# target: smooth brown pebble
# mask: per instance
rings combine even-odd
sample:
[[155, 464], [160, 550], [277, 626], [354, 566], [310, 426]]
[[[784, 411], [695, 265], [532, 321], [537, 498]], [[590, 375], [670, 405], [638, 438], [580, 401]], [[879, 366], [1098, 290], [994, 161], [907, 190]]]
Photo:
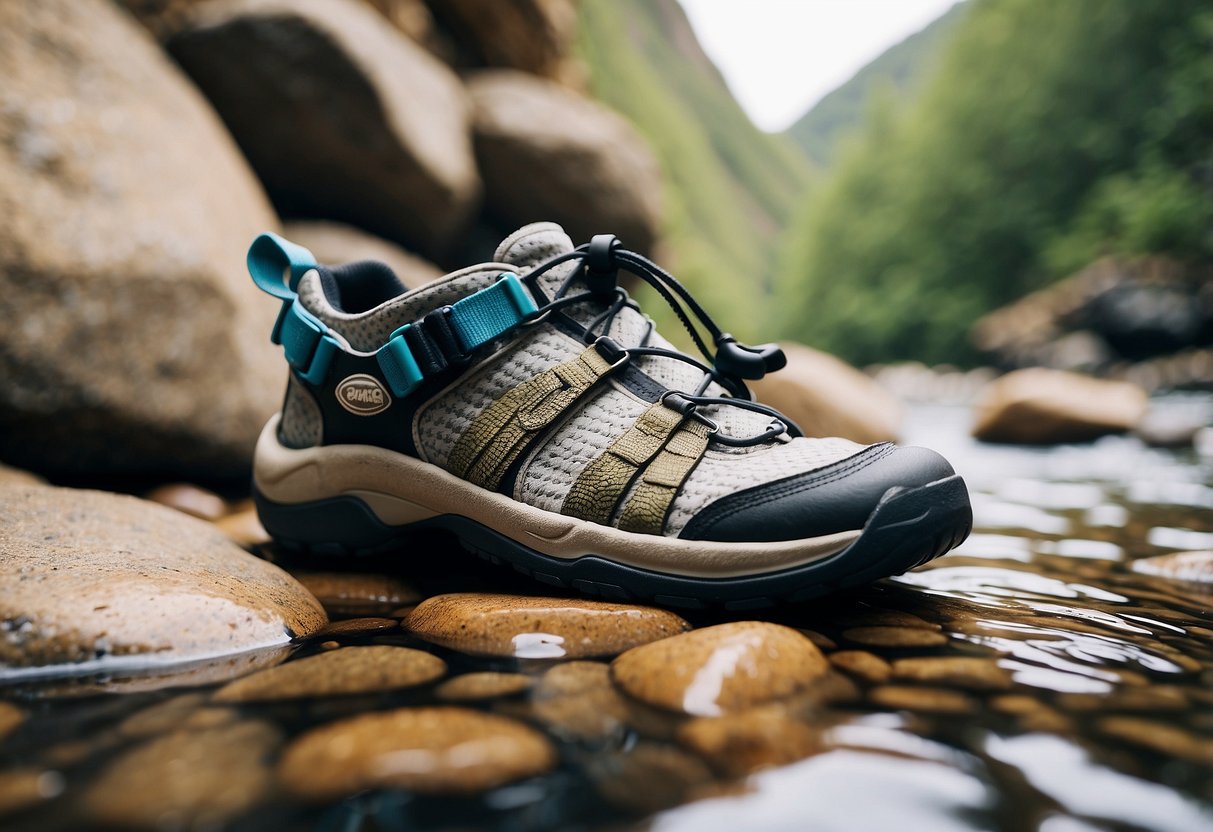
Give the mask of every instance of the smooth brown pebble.
[[937, 631], [941, 629], [940, 625], [929, 622], [913, 614], [904, 611], [878, 608], [864, 608], [855, 611], [843, 619], [841, 625], [847, 628], [872, 627], [892, 627], [933, 630]]
[[205, 704], [209, 697], [201, 693], [186, 693], [155, 703], [129, 716], [118, 725], [118, 732], [129, 738], [147, 738], [170, 732], [176, 729], [185, 718]]
[[874, 647], [929, 647], [945, 645], [949, 638], [941, 632], [933, 630], [913, 627], [865, 626], [845, 630], [842, 635], [845, 639], [858, 644]]
[[25, 713], [22, 709], [11, 703], [4, 701], [0, 701], [0, 742], [16, 729], [25, 720]]
[[601, 662], [575, 661], [554, 666], [542, 676], [533, 691], [531, 702], [525, 704], [523, 711], [531, 718], [543, 724], [559, 737], [572, 741], [601, 741], [621, 734], [626, 723], [627, 709], [626, 704], [611, 683], [609, 666]]
[[327, 640], [337, 637], [376, 634], [380, 634], [386, 631], [394, 630], [399, 628], [399, 621], [389, 618], [367, 618], [359, 618], [345, 619], [331, 622], [325, 627], [313, 635], [312, 639], [323, 639]]
[[872, 690], [868, 696], [870, 703], [887, 708], [934, 713], [968, 713], [974, 709], [974, 701], [963, 693], [941, 689], [920, 687], [886, 686]]
[[998, 665], [996, 659], [977, 657], [916, 657], [896, 660], [892, 666], [893, 676], [900, 680], [921, 682], [971, 690], [1006, 690], [1012, 687], [1012, 678], [1009, 672]]
[[58, 772], [35, 768], [23, 768], [0, 771], [0, 816], [14, 813], [28, 809], [40, 803], [58, 796], [64, 789], [64, 779]]
[[1213, 584], [1213, 550], [1204, 550], [1171, 553], [1132, 561], [1131, 569], [1139, 573], [1186, 583], [1205, 584]]
[[632, 649], [616, 659], [611, 666], [612, 679], [624, 692], [649, 705], [698, 716], [715, 716], [793, 694], [825, 675], [830, 665], [816, 646], [796, 630], [780, 625], [763, 622], [733, 622], [700, 629]]
[[888, 680], [892, 672], [892, 668], [888, 662], [873, 654], [865, 651], [851, 650], [846, 650], [833, 653], [829, 656], [830, 663], [837, 668], [853, 676], [872, 683], [879, 684]]
[[84, 792], [83, 805], [89, 819], [110, 826], [161, 830], [169, 817], [177, 828], [209, 828], [218, 826], [260, 803], [272, 789], [272, 774], [265, 762], [282, 741], [281, 731], [265, 722], [249, 721], [203, 731], [180, 731], [153, 740], [123, 753], [112, 761]]
[[1213, 739], [1192, 734], [1176, 726], [1134, 717], [1110, 716], [1097, 721], [1097, 729], [1103, 734], [1169, 757], [1173, 757], [1204, 765], [1213, 765]]
[[740, 777], [765, 768], [784, 765], [805, 758], [820, 749], [819, 733], [804, 723], [792, 718], [778, 704], [718, 717], [691, 719], [678, 730], [677, 739], [683, 745], [701, 756], [717, 772], [726, 777]]
[[169, 507], [203, 520], [214, 521], [224, 516], [228, 510], [226, 502], [215, 493], [188, 483], [177, 483], [160, 486], [147, 494], [146, 499]]
[[530, 689], [534, 682], [532, 678], [523, 674], [498, 672], [471, 672], [449, 679], [437, 686], [434, 692], [437, 698], [449, 701], [476, 701], [492, 699], [513, 695]]
[[243, 546], [253, 546], [269, 542], [270, 537], [260, 522], [256, 509], [250, 505], [246, 508], [241, 509], [214, 521], [215, 525], [234, 542]]
[[214, 701], [221, 702], [271, 701], [377, 692], [406, 688], [427, 683], [446, 675], [446, 664], [441, 659], [423, 651], [404, 647], [377, 645], [348, 647], [314, 655], [259, 672], [230, 683], [215, 693]]
[[405, 627], [427, 641], [469, 654], [526, 658], [574, 658], [615, 655], [631, 648], [684, 632], [690, 627], [684, 619], [668, 611], [636, 605], [574, 599], [565, 599], [479, 593], [457, 593], [431, 597], [420, 603], [404, 621]]
[[827, 636], [811, 629], [795, 628], [814, 644], [814, 645], [823, 650], [831, 650], [837, 647], [836, 642]]
[[557, 756], [553, 745], [537, 730], [509, 718], [448, 706], [403, 709], [360, 715], [308, 731], [287, 748], [277, 770], [281, 784], [299, 798], [317, 801], [333, 800], [373, 788], [397, 788], [420, 793], [467, 794], [481, 792], [511, 781], [544, 773], [555, 765]]
[[356, 573], [317, 571], [292, 571], [292, 575], [315, 596], [331, 615], [402, 617], [394, 614], [400, 608], [420, 600], [420, 594], [411, 585], [393, 576], [374, 573]]
[[597, 754], [590, 759], [588, 768], [595, 790], [606, 802], [623, 811], [639, 815], [647, 815], [686, 802], [692, 791], [714, 780], [712, 773], [702, 761], [684, 751], [668, 745], [642, 741], [626, 751], [612, 754]]

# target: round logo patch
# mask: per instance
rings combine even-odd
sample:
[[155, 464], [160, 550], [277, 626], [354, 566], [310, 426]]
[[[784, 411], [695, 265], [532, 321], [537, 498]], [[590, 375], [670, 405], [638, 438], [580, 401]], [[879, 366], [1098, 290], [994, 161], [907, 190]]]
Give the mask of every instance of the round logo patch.
[[363, 416], [377, 415], [387, 409], [392, 403], [391, 397], [380, 382], [372, 376], [365, 374], [356, 374], [343, 379], [336, 388], [336, 398], [343, 408], [356, 415]]

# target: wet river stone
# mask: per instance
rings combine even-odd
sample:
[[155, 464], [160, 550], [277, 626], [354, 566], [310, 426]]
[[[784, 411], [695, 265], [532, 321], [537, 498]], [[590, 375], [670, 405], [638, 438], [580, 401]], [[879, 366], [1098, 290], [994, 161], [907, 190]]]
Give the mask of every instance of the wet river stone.
[[698, 716], [715, 716], [795, 693], [825, 675], [830, 665], [813, 643], [792, 628], [764, 622], [734, 622], [701, 629], [632, 649], [615, 660], [611, 668], [613, 681], [626, 693], [650, 705]]
[[532, 678], [524, 674], [486, 671], [467, 673], [444, 682], [435, 689], [435, 695], [441, 699], [451, 701], [472, 701], [493, 699], [513, 695], [530, 689], [533, 683]]
[[424, 793], [465, 794], [483, 791], [519, 779], [544, 773], [556, 764], [556, 751], [540, 732], [512, 719], [457, 707], [430, 707], [366, 714], [343, 720], [307, 732], [288, 747], [277, 770], [283, 786], [302, 799], [319, 801], [339, 798], [372, 788], [397, 788]]
[[213, 699], [220, 702], [274, 701], [327, 696], [367, 693], [407, 688], [427, 683], [446, 675], [446, 665], [442, 660], [426, 652], [404, 647], [378, 645], [350, 647], [329, 651], [291, 662], [236, 680], [218, 691]]
[[961, 692], [938, 688], [916, 687], [889, 685], [874, 689], [869, 694], [869, 702], [879, 706], [893, 709], [935, 713], [969, 713], [975, 708], [973, 699]]
[[680, 617], [667, 611], [635, 605], [584, 600], [473, 593], [456, 593], [427, 598], [404, 620], [405, 627], [427, 641], [469, 654], [526, 658], [571, 658], [615, 655], [631, 648], [684, 632], [690, 626]]
[[892, 668], [885, 660], [869, 652], [854, 650], [845, 650], [833, 653], [829, 656], [829, 660], [833, 666], [856, 677], [866, 681], [879, 684], [888, 680], [892, 673]]
[[266, 761], [282, 740], [280, 729], [261, 721], [248, 721], [209, 730], [175, 732], [134, 748], [116, 757], [86, 791], [83, 800], [85, 812], [105, 826], [142, 829], [210, 829], [258, 804], [270, 791], [274, 779]]
[[785, 709], [775, 704], [717, 717], [692, 719], [679, 729], [677, 737], [681, 744], [694, 751], [718, 772], [726, 777], [740, 777], [764, 768], [784, 765], [802, 759], [819, 750], [820, 740], [818, 732], [806, 724], [791, 717]]
[[1012, 686], [1011, 674], [1003, 668], [992, 658], [968, 657], [917, 657], [897, 660], [892, 666], [893, 676], [900, 680], [914, 681], [972, 690], [1006, 690]]
[[948, 642], [947, 636], [935, 630], [896, 626], [865, 626], [848, 629], [843, 632], [843, 637], [851, 642], [871, 647], [925, 647], [942, 646]]
[[371, 573], [350, 573], [323, 571], [301, 571], [291, 570], [292, 575], [317, 598], [330, 614], [336, 616], [381, 616], [420, 599], [420, 595], [412, 586], [393, 576]]
[[75, 663], [108, 657], [120, 665], [140, 666], [146, 660], [162, 665], [230, 655], [283, 644], [316, 631], [327, 622], [317, 601], [284, 571], [239, 549], [209, 524], [160, 505], [130, 497], [95, 491], [32, 486], [5, 489], [0, 505], [0, 629], [0, 665], [23, 667]]
[[20, 812], [59, 795], [64, 789], [64, 778], [58, 772], [45, 770], [38, 768], [21, 768], [0, 771], [0, 816]]
[[1074, 373], [1042, 368], [1030, 368], [1012, 372], [992, 382], [977, 407], [972, 433], [977, 439], [990, 442], [1041, 444], [1087, 441], [1107, 434], [1129, 431], [1144, 417], [1148, 403], [1146, 393], [1139, 386], [1126, 382], [1094, 379]]
[[8, 702], [0, 701], [0, 742], [17, 727], [24, 720], [25, 716], [24, 711], [16, 706]]

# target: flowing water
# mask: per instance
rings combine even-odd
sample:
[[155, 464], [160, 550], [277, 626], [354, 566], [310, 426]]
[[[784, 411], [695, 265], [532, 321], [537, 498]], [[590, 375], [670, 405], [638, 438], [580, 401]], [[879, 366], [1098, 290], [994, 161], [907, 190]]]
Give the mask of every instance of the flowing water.
[[[291, 796], [271, 775], [284, 738], [353, 713], [438, 703], [433, 685], [397, 693], [268, 705], [217, 706], [207, 686], [147, 690], [115, 679], [86, 688], [55, 683], [4, 690], [29, 716], [0, 746], [0, 827], [13, 830], [101, 828], [106, 799], [162, 807], [123, 815], [152, 828], [371, 830], [448, 829], [623, 829], [638, 825], [664, 830], [808, 829], [996, 830], [1058, 832], [1138, 829], [1197, 832], [1213, 826], [1213, 585], [1148, 574], [1133, 564], [1168, 553], [1213, 548], [1213, 461], [1192, 450], [1155, 450], [1128, 436], [1044, 450], [979, 445], [966, 439], [968, 414], [961, 408], [921, 405], [910, 411], [906, 439], [944, 451], [966, 477], [973, 493], [976, 531], [959, 550], [914, 572], [852, 594], [796, 609], [746, 615], [802, 628], [842, 670], [817, 690], [764, 710], [772, 725], [806, 725], [800, 732], [752, 731], [720, 753], [689, 746], [678, 732], [683, 717], [620, 707], [618, 693], [592, 688], [545, 700], [542, 693], [552, 659], [485, 659], [427, 645], [398, 627], [334, 637], [342, 644], [385, 643], [419, 647], [444, 657], [453, 675], [486, 670], [526, 674], [540, 684], [474, 706], [537, 724], [557, 746], [558, 763], [544, 775], [462, 797], [434, 797], [403, 791], [371, 791], [342, 800], [308, 801]], [[449, 551], [434, 541], [437, 566], [411, 577], [425, 594], [469, 588], [534, 593], [534, 587]], [[132, 750], [170, 733], [186, 740], [163, 755], [131, 758]], [[249, 723], [274, 726], [268, 735], [233, 730]], [[690, 617], [696, 627], [716, 623], [720, 617]], [[1206, 400], [1185, 400], [1175, 406], [1209, 408]], [[293, 658], [325, 649], [311, 642]]]

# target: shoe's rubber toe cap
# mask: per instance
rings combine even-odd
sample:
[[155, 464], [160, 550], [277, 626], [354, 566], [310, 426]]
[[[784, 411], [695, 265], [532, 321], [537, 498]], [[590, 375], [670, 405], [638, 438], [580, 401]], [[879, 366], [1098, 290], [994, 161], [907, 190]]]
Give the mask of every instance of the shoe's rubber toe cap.
[[679, 537], [687, 539], [733, 542], [766, 542], [802, 539], [861, 529], [891, 488], [912, 489], [953, 476], [954, 469], [940, 454], [925, 448], [880, 445], [827, 467], [733, 493], [710, 503], [687, 524]]

